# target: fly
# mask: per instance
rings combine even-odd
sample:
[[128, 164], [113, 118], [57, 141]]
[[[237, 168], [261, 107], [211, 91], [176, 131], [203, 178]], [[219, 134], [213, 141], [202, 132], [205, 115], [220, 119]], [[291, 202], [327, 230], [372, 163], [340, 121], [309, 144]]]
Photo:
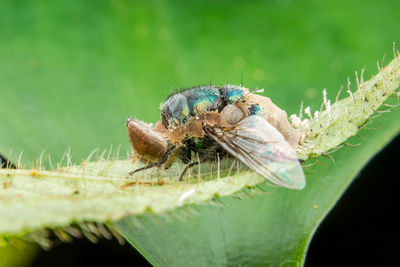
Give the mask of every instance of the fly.
[[[221, 87], [209, 86], [194, 87], [171, 95], [161, 106], [161, 120], [153, 127], [132, 117], [127, 120], [128, 134], [135, 154], [146, 166], [132, 171], [130, 174], [157, 166], [163, 166], [167, 169], [179, 157], [186, 165], [179, 178], [180, 181], [188, 169], [204, 161], [215, 160], [217, 156], [233, 156], [271, 182], [280, 186], [293, 189], [303, 189], [305, 185], [305, 178], [301, 165], [296, 156], [295, 150], [300, 141], [301, 131], [294, 129], [287, 119], [286, 112], [277, 107], [269, 98], [251, 93], [248, 89], [240, 86], [225, 85]], [[192, 160], [192, 154], [198, 155], [198, 159]]]

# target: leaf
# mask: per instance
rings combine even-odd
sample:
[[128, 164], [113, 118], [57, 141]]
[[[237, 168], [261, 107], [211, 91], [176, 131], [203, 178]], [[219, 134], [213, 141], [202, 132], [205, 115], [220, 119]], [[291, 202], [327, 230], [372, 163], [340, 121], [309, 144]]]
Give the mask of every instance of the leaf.
[[[368, 141], [356, 148], [345, 148], [330, 156], [335, 164], [329, 160], [321, 160], [323, 165], [306, 168], [308, 185], [305, 190], [298, 192], [282, 189], [269, 189], [269, 194], [242, 201], [238, 203], [229, 198], [221, 198], [223, 208], [213, 207], [200, 207], [196, 210], [199, 215], [195, 217], [190, 217], [183, 221], [169, 221], [164, 218], [134, 217], [127, 217], [114, 224], [121, 234], [147, 258], [154, 266], [170, 266], [179, 265], [206, 266], [246, 265], [299, 266], [304, 264], [306, 251], [312, 236], [317, 227], [361, 168], [371, 157], [400, 132], [399, 108], [383, 119], [378, 117], [369, 127], [380, 129], [379, 131], [364, 130], [359, 134]], [[327, 110], [316, 116], [313, 121], [310, 134], [304, 145], [298, 152], [300, 157], [305, 154], [305, 159], [310, 155], [326, 155], [338, 145], [357, 132], [366, 122], [368, 118], [379, 105], [375, 102], [381, 97], [386, 98], [393, 93], [389, 88], [398, 88], [399, 84], [397, 70], [400, 69], [395, 59], [391, 64], [366, 83], [361, 83], [356, 92], [331, 106], [327, 99], [323, 100]], [[157, 236], [156, 244], [152, 236]], [[380, 88], [378, 92], [373, 88]], [[168, 246], [168, 253], [164, 250]]]
[[[214, 163], [204, 164], [199, 168], [196, 179], [187, 177], [182, 184], [177, 179], [183, 164], [175, 164], [168, 170], [152, 170], [147, 173], [136, 173], [134, 177], [127, 176], [133, 165], [128, 161], [110, 160], [99, 160], [95, 162], [84, 162], [79, 166], [70, 166], [53, 171], [37, 170], [0, 170], [0, 181], [3, 187], [0, 191], [0, 234], [19, 234], [43, 228], [55, 228], [55, 232], [61, 239], [68, 238], [67, 228], [61, 229], [72, 222], [81, 223], [81, 227], [88, 238], [101, 231], [92, 224], [86, 227], [83, 223], [88, 220], [100, 223], [124, 218], [115, 224], [117, 229], [156, 265], [183, 265], [195, 259], [196, 264], [228, 265], [264, 263], [278, 264], [295, 263], [302, 264], [304, 251], [317, 224], [332, 206], [359, 169], [384, 144], [400, 131], [400, 124], [392, 123], [369, 135], [377, 140], [361, 145], [363, 149], [343, 150], [335, 154], [337, 166], [327, 168], [333, 163], [328, 161], [322, 166], [310, 166], [311, 175], [307, 175], [308, 184], [306, 189], [297, 193], [285, 188], [273, 188], [262, 184], [256, 188], [264, 179], [248, 171], [230, 176], [235, 161], [226, 160], [219, 164], [216, 178]], [[382, 103], [397, 90], [400, 82], [400, 61], [396, 58], [369, 81], [360, 84], [356, 92], [332, 105], [325, 99], [326, 110], [313, 118], [304, 146], [298, 149], [299, 155], [307, 151], [308, 155], [323, 155], [334, 149], [344, 138], [357, 133], [346, 129], [359, 129]], [[157, 250], [172, 242], [180, 233], [181, 237], [170, 248], [178, 253], [182, 246], [186, 248], [184, 255], [178, 259], [166, 257], [164, 252]], [[247, 195], [253, 199], [237, 203], [228, 198], [219, 198], [231, 195], [244, 188], [241, 196]], [[223, 208], [191, 206], [215, 198], [221, 202]], [[158, 231], [160, 223], [164, 224], [157, 236], [158, 243], [163, 237], [164, 246], [155, 246], [153, 239], [147, 235]], [[253, 251], [260, 253], [253, 244], [259, 245], [269, 240], [263, 247], [264, 254], [251, 255]], [[164, 215], [159, 218], [152, 216], [122, 218], [131, 215], [144, 215], [148, 213]], [[396, 108], [387, 118], [394, 121], [399, 112]], [[181, 210], [165, 213], [184, 205], [189, 205]], [[224, 239], [235, 234], [235, 242]], [[213, 252], [225, 257], [206, 256]], [[254, 196], [261, 192], [268, 192], [264, 197]], [[169, 220], [182, 217], [186, 222]], [[215, 225], [223, 225], [216, 234]], [[199, 216], [188, 216], [192, 213], [199, 213]], [[256, 223], [252, 214], [258, 214]], [[193, 243], [195, 237], [197, 246], [185, 242]], [[190, 231], [189, 239], [184, 237]], [[238, 211], [243, 217], [237, 218]], [[263, 229], [262, 234], [256, 229]], [[220, 168], [223, 172], [220, 178]], [[345, 157], [346, 153], [351, 160]]]
[[37, 250], [37, 246], [29, 243], [24, 242], [21, 240], [17, 240], [17, 238], [12, 239], [7, 241], [7, 244], [3, 243], [0, 235], [0, 267], [18, 267], [29, 266], [33, 259], [35, 255]]
[[[268, 188], [268, 194], [240, 201], [230, 198], [221, 198], [221, 207], [200, 206], [195, 209], [197, 216], [184, 216], [184, 220], [169, 220], [157, 216], [129, 217], [125, 218], [114, 224], [117, 230], [155, 266], [176, 266], [189, 264], [193, 266], [260, 265], [283, 266], [300, 266], [304, 264], [305, 254], [313, 233], [319, 224], [364, 165], [394, 137], [400, 132], [400, 126], [398, 122], [400, 111], [396, 110], [376, 119], [371, 126], [380, 130], [363, 130], [359, 135], [369, 140], [356, 147], [346, 147], [333, 154], [335, 164], [329, 159], [321, 159], [322, 163], [306, 168], [307, 186], [303, 191]], [[358, 142], [358, 138], [352, 138], [350, 142]]]
[[[321, 103], [316, 93], [325, 86], [331, 95], [347, 75], [363, 65], [372, 72], [376, 55], [390, 52], [388, 45], [396, 35], [397, 11], [398, 2], [372, 3], [341, 1], [332, 3], [257, 2], [250, 4], [243, 2], [232, 3], [209, 1], [194, 4], [190, 1], [178, 5], [168, 2], [100, 1], [95, 4], [91, 3], [63, 1], [50, 2], [46, 1], [6, 1], [0, 1], [0, 108], [0, 152], [15, 163], [23, 149], [22, 163], [26, 166], [37, 166], [36, 160], [44, 149], [51, 157], [54, 167], [69, 146], [72, 152], [72, 163], [78, 162], [94, 149], [121, 145], [121, 154], [130, 149], [123, 124], [125, 118], [133, 115], [145, 121], [156, 121], [159, 117], [158, 104], [171, 89], [210, 83], [210, 78], [214, 84], [239, 83], [242, 73], [246, 87], [266, 87], [266, 95], [290, 114], [297, 111], [301, 98], [315, 110]], [[48, 156], [42, 156], [42, 163], [50, 167]], [[147, 241], [155, 243], [158, 236], [149, 235]], [[235, 240], [236, 232], [231, 230], [228, 240]], [[243, 202], [231, 201], [231, 205], [247, 205]], [[357, 165], [363, 164], [364, 154]], [[359, 170], [351, 169], [350, 173], [354, 174]], [[396, 124], [397, 120], [391, 119], [391, 124]], [[67, 165], [65, 157], [61, 166]], [[235, 219], [243, 216], [237, 212]], [[382, 14], [379, 20], [376, 10]], [[379, 142], [386, 139], [379, 136]], [[335, 158], [342, 154], [334, 154]]]
[[[194, 174], [183, 184], [177, 181], [178, 175], [183, 168], [183, 164], [175, 164], [170, 170], [161, 172], [155, 169], [150, 172], [128, 176], [129, 171], [136, 167], [128, 161], [116, 161], [100, 161], [53, 171], [21, 170], [0, 170], [0, 182], [2, 186], [0, 190], [0, 233], [7, 234], [15, 234], [47, 227], [53, 227], [65, 226], [73, 222], [82, 222], [86, 221], [105, 222], [118, 219], [131, 214], [143, 214], [149, 212], [160, 213], [186, 204], [209, 200], [216, 196], [230, 195], [247, 186], [253, 186], [265, 180], [260, 177], [255, 176], [249, 171], [216, 180], [217, 171], [214, 165], [214, 180], [208, 181], [207, 170], [211, 168], [210, 164], [202, 166], [202, 180], [194, 179]], [[225, 177], [228, 173], [227, 165], [230, 161], [222, 161]]]
[[[67, 226], [71, 221], [80, 222], [88, 221], [105, 222], [111, 220], [117, 220], [128, 215], [138, 215], [147, 212], [161, 213], [188, 204], [198, 203], [205, 200], [210, 200], [217, 196], [229, 196], [246, 187], [250, 188], [265, 181], [261, 178], [248, 170], [243, 173], [230, 176], [232, 169], [236, 164], [234, 160], [226, 160], [217, 166], [212, 163], [202, 165], [195, 180], [188, 178], [182, 183], [176, 180], [184, 166], [180, 164], [176, 164], [168, 170], [161, 171], [153, 169], [146, 173], [137, 173], [131, 177], [127, 174], [133, 168], [138, 168], [127, 161], [112, 160], [108, 159], [95, 162], [84, 162], [79, 166], [72, 166], [53, 171], [37, 170], [0, 170], [0, 181], [2, 185], [0, 192], [0, 233], [9, 234], [49, 227]], [[298, 149], [298, 155], [319, 155], [327, 153], [355, 133], [380, 106], [387, 98], [393, 94], [400, 84], [400, 61], [396, 58], [369, 81], [361, 83], [356, 92], [332, 105], [325, 99], [327, 109], [312, 120], [310, 130], [303, 146]], [[302, 198], [291, 203], [300, 204]], [[220, 169], [225, 172], [220, 178]], [[285, 190], [277, 196], [287, 194]]]

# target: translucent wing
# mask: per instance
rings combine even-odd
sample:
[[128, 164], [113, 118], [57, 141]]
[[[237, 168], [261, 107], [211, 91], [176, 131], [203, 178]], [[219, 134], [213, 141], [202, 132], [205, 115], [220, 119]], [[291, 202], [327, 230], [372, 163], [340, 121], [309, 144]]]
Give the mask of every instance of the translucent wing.
[[231, 129], [224, 129], [217, 127], [206, 127], [207, 133], [227, 151], [245, 164], [270, 181], [280, 186], [295, 189], [303, 189], [305, 185], [305, 179], [303, 171], [294, 151], [277, 129], [271, 125], [264, 119], [258, 116], [249, 116], [241, 121]]

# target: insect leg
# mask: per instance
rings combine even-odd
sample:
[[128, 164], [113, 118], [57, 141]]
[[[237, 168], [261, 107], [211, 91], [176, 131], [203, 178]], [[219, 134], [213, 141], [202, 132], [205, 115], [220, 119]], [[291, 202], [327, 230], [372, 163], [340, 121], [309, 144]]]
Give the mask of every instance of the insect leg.
[[9, 161], [4, 157], [0, 154], [0, 168], [16, 169], [17, 168], [13, 163]]
[[215, 146], [209, 150], [199, 161], [196, 161], [186, 165], [185, 169], [182, 171], [179, 177], [179, 181], [182, 181], [183, 179], [183, 177], [187, 170], [192, 167], [202, 163], [213, 153], [214, 153], [214, 149], [218, 146]]
[[167, 161], [170, 155], [171, 155], [175, 148], [175, 146], [170, 146], [172, 147], [169, 147], [164, 155], [161, 160], [161, 161], [150, 164], [141, 168], [139, 168], [130, 172], [129, 171], [129, 175], [133, 175], [134, 173], [148, 169], [162, 165]]
[[184, 174], [185, 174], [188, 169], [203, 162], [203, 159], [202, 159], [199, 161], [193, 162], [189, 164], [187, 164], [185, 168], [181, 173], [179, 177], [179, 181], [182, 181], [183, 179]]

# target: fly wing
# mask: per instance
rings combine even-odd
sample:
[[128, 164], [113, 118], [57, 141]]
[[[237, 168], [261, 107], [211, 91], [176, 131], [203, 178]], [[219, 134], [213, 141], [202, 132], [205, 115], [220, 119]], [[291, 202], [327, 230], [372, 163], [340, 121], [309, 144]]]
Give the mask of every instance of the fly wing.
[[227, 151], [245, 164], [270, 181], [280, 186], [295, 189], [303, 189], [305, 185], [305, 177], [301, 166], [292, 147], [288, 144], [280, 132], [264, 119], [258, 116], [249, 116], [241, 121], [232, 128], [227, 130], [217, 127], [206, 127], [207, 133]]

